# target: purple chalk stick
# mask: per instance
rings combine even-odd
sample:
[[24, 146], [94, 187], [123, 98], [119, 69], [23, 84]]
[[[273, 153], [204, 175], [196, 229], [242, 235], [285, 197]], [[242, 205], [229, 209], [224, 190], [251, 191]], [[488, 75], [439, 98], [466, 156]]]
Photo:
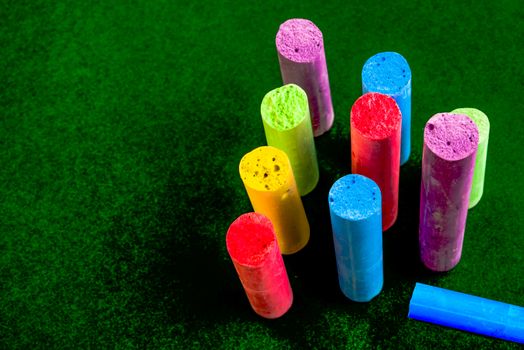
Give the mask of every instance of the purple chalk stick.
[[276, 36], [276, 44], [283, 83], [288, 84], [293, 83], [304, 89], [308, 97], [314, 136], [319, 136], [330, 129], [333, 123], [334, 116], [330, 90], [322, 33], [314, 23], [305, 19], [291, 19], [282, 23]]
[[447, 271], [453, 268], [460, 260], [468, 208], [472, 177], [474, 169], [479, 137], [477, 126], [469, 117], [459, 114], [441, 113], [433, 116], [426, 124], [424, 132], [424, 139], [420, 204], [419, 240], [421, 259], [426, 267], [434, 271]]

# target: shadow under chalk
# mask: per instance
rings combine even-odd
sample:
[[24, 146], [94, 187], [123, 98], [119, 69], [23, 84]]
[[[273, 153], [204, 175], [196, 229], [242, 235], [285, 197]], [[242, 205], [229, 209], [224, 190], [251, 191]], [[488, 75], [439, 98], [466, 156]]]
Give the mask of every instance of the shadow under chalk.
[[410, 159], [406, 164], [402, 165], [400, 170], [398, 216], [394, 225], [389, 229], [383, 233], [384, 265], [385, 287], [394, 286], [401, 282], [415, 282], [432, 280], [439, 276], [425, 268], [420, 259], [418, 239], [420, 197], [421, 171], [421, 162], [420, 155], [416, 154], [412, 154]]
[[328, 201], [328, 193], [333, 183], [340, 177], [350, 172], [350, 149], [348, 140], [333, 133], [330, 133], [315, 139], [320, 173], [319, 182], [313, 191], [302, 198], [310, 227], [310, 239], [307, 245], [300, 251], [292, 255], [285, 256], [285, 261], [291, 282], [301, 293], [295, 296], [295, 305], [299, 306], [307, 298], [321, 299], [325, 302], [343, 302], [347, 300], [339, 289], [335, 255], [332, 234]]

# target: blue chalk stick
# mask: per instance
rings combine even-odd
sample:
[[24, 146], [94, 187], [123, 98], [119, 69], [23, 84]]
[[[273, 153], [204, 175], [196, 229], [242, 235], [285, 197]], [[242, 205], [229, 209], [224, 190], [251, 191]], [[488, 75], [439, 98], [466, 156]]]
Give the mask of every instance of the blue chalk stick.
[[381, 291], [383, 283], [382, 215], [381, 208], [381, 193], [379, 187], [373, 180], [361, 175], [351, 174], [338, 179], [332, 186], [329, 193], [329, 203], [340, 289], [349, 299], [359, 302], [368, 302]]
[[377, 92], [385, 94], [394, 98], [402, 114], [401, 151], [400, 165], [408, 161], [411, 147], [411, 70], [405, 58], [399, 54], [394, 52], [383, 52], [375, 55], [368, 59], [364, 65], [362, 71], [362, 93], [373, 92]]
[[414, 319], [440, 325], [520, 343], [524, 343], [524, 308], [517, 306], [479, 297], [419, 283], [416, 283], [410, 303], [408, 317]]

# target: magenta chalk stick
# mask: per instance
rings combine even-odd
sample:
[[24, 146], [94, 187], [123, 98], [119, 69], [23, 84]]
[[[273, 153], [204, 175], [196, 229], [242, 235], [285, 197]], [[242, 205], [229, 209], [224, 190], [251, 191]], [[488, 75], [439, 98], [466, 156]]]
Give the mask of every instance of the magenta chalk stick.
[[284, 84], [295, 84], [299, 86], [306, 92], [308, 99], [314, 136], [320, 136], [331, 128], [334, 117], [323, 39], [322, 33], [314, 23], [305, 19], [289, 19], [281, 25], [276, 36], [276, 43], [282, 78]]
[[266, 216], [258, 213], [246, 213], [237, 218], [229, 227], [226, 237], [226, 246], [253, 310], [262, 317], [271, 319], [280, 317], [292, 306], [293, 295], [284, 263], [281, 255], [272, 223]]
[[478, 129], [474, 122], [468, 117], [460, 114], [442, 113], [434, 115], [427, 123], [424, 132], [424, 141], [422, 163], [422, 178], [421, 183], [420, 206], [419, 240], [421, 259], [425, 266], [434, 271], [447, 271], [453, 268], [460, 260], [468, 210], [471, 185], [479, 139]]

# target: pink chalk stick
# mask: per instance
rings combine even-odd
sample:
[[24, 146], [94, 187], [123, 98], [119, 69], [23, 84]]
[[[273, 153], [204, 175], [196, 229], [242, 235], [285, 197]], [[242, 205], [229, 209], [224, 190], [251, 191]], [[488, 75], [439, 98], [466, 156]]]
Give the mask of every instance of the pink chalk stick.
[[284, 263], [279, 248], [272, 223], [266, 216], [258, 213], [246, 213], [237, 218], [229, 227], [226, 237], [226, 246], [253, 310], [261, 316], [269, 319], [281, 317], [292, 306], [293, 295]]
[[458, 264], [460, 260], [467, 217], [471, 184], [479, 138], [477, 126], [469, 117], [459, 114], [441, 113], [433, 116], [426, 124], [424, 132], [424, 139], [420, 204], [419, 240], [421, 259], [426, 267], [435, 271], [448, 271]]
[[319, 136], [330, 129], [333, 123], [334, 116], [326, 60], [322, 33], [314, 23], [305, 19], [291, 19], [282, 23], [276, 36], [276, 44], [283, 83], [288, 84], [293, 83], [303, 88], [308, 97], [314, 136]]

